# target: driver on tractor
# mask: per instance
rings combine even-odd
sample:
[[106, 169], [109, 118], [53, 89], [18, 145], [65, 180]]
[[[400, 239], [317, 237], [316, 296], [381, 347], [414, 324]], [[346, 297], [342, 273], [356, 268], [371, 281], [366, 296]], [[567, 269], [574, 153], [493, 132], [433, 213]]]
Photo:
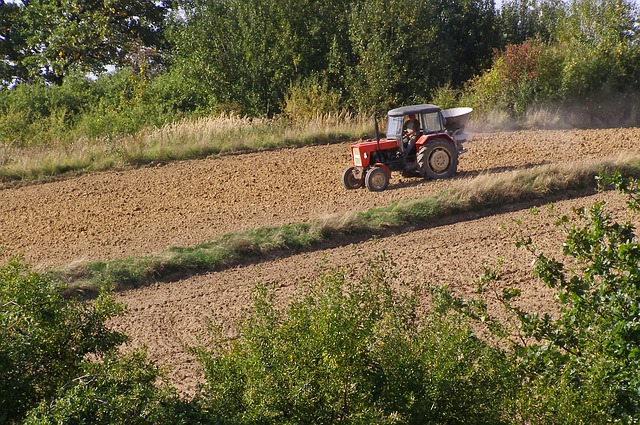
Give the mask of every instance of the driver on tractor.
[[420, 135], [420, 126], [419, 122], [416, 118], [415, 114], [408, 114], [408, 121], [406, 121], [403, 127], [403, 142], [405, 145], [406, 153], [409, 154], [414, 150], [415, 144], [418, 139]]

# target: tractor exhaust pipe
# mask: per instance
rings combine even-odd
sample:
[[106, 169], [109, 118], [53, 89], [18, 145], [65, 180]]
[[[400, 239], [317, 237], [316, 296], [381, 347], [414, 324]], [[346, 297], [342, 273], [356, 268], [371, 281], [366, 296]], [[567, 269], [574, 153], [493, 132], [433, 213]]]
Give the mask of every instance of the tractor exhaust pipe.
[[373, 116], [374, 122], [374, 134], [377, 141], [379, 143], [380, 138], [379, 135], [379, 129], [377, 119], [375, 115]]
[[379, 128], [377, 118], [374, 113], [373, 119], [374, 117], [374, 134], [377, 144], [377, 151], [380, 152], [380, 141]]

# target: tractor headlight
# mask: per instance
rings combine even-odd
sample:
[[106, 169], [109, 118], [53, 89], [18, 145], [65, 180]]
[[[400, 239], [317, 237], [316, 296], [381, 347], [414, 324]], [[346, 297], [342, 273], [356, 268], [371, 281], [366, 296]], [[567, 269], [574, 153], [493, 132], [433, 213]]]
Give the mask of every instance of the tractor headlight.
[[[360, 156], [360, 153], [358, 149], [353, 149], [353, 164], [356, 166], [362, 166], [362, 160]], [[366, 152], [365, 154], [364, 153], [366, 159]]]

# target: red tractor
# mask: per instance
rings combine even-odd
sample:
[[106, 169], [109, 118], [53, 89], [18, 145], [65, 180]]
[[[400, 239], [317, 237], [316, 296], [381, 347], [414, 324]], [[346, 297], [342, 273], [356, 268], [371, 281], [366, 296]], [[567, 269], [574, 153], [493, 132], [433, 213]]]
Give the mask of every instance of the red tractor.
[[463, 130], [473, 109], [464, 107], [442, 110], [437, 106], [429, 104], [422, 104], [396, 108], [388, 112], [386, 138], [379, 139], [377, 120], [375, 126], [375, 140], [367, 140], [350, 146], [352, 165], [343, 172], [342, 183], [346, 189], [356, 189], [365, 186], [371, 191], [384, 191], [388, 186], [392, 171], [399, 171], [406, 175], [419, 175], [426, 179], [437, 179], [450, 177], [456, 173], [458, 164], [458, 156], [466, 151], [462, 145], [469, 137]]

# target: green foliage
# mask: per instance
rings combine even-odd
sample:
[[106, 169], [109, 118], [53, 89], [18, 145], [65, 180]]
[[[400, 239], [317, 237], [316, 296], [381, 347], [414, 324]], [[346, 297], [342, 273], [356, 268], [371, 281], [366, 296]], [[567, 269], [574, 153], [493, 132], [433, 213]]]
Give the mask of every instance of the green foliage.
[[0, 267], [0, 420], [4, 422], [18, 419], [42, 400], [49, 399], [57, 390], [77, 377], [85, 357], [90, 354], [100, 355], [110, 351], [124, 341], [124, 335], [107, 329], [106, 321], [122, 309], [105, 292], [92, 305], [65, 297], [62, 287], [46, 276], [29, 270], [24, 264], [14, 259]]
[[556, 39], [559, 30], [562, 26], [562, 22], [567, 14], [567, 5], [564, 1], [558, 0], [507, 0], [502, 3], [499, 12], [499, 25], [502, 32], [503, 41], [506, 45], [513, 44], [520, 44], [530, 39], [540, 39], [548, 42]]
[[102, 424], [125, 423], [137, 424], [202, 423], [204, 419], [190, 404], [181, 400], [171, 386], [160, 382], [163, 373], [148, 359], [144, 351], [121, 356], [116, 349], [126, 339], [123, 334], [110, 330], [107, 326], [108, 320], [122, 311], [122, 306], [114, 302], [106, 291], [90, 303], [70, 298], [65, 287], [58, 284], [50, 277], [31, 271], [28, 267], [14, 258], [0, 268], [0, 417], [2, 423], [48, 424], [53, 423], [91, 423]]
[[349, 74], [347, 87], [351, 103], [363, 111], [375, 110], [381, 112], [400, 104], [418, 103], [430, 98], [435, 89], [448, 83], [458, 87], [477, 72], [489, 66], [489, 57], [498, 37], [495, 28], [495, 13], [492, 2], [478, 1], [446, 2], [407, 0], [369, 0], [356, 3], [350, 17], [350, 37], [355, 59], [354, 66]]
[[[465, 301], [453, 298], [444, 290], [436, 291], [431, 311], [419, 317], [416, 293], [393, 289], [402, 280], [384, 254], [358, 269], [325, 270], [284, 310], [276, 310], [273, 294], [263, 287], [258, 288], [251, 311], [239, 325], [239, 337], [229, 340], [222, 337], [219, 329], [212, 328], [212, 341], [193, 349], [204, 366], [206, 381], [194, 401], [181, 401], [170, 386], [160, 383], [163, 374], [141, 352], [123, 356], [113, 351], [124, 337], [107, 329], [104, 323], [121, 309], [107, 294], [88, 304], [66, 297], [56, 282], [13, 259], [0, 268], [0, 419], [6, 422], [47, 423], [391, 423], [503, 423], [570, 424], [633, 423], [640, 413], [640, 248], [633, 219], [618, 224], [600, 203], [575, 211], [576, 217], [559, 216], [556, 224], [565, 228], [564, 263], [537, 250], [532, 239], [525, 236], [517, 243], [535, 255], [535, 276], [556, 292], [558, 301], [554, 314], [526, 310], [518, 303], [519, 291], [499, 284], [500, 274], [488, 268], [479, 282], [479, 294], [497, 296], [514, 320], [515, 327], [488, 312], [486, 298]], [[247, 232], [245, 238], [223, 241], [248, 253], [309, 243], [310, 228], [307, 224]], [[640, 181], [617, 174], [599, 181], [626, 194], [630, 211], [640, 214]], [[399, 220], [429, 217], [438, 212], [438, 204], [432, 199], [405, 205], [395, 204], [386, 211]], [[217, 247], [204, 245], [201, 250], [175, 249], [188, 267], [201, 267]], [[477, 338], [463, 315], [449, 311], [452, 307], [483, 325], [498, 339], [496, 346]], [[95, 270], [104, 271], [110, 266], [96, 263]], [[371, 215], [385, 215], [381, 209]]]
[[44, 142], [50, 144], [61, 140], [65, 131], [69, 130], [76, 115], [85, 111], [95, 98], [91, 94], [89, 81], [84, 78], [74, 75], [65, 80], [64, 85], [51, 87], [41, 84], [19, 84], [12, 90], [0, 90], [0, 97], [0, 126], [0, 143], [5, 144], [9, 143], [21, 146], [30, 146]]
[[575, 98], [579, 96], [584, 97], [592, 93], [606, 82], [614, 68], [609, 66], [606, 53], [598, 50], [595, 50], [585, 45], [575, 45], [573, 54], [565, 60], [563, 69], [561, 87], [562, 92], [567, 96]]
[[309, 79], [296, 84], [292, 84], [284, 100], [283, 112], [290, 118], [295, 121], [303, 122], [327, 115], [339, 113], [341, 108], [340, 103], [340, 94], [330, 89], [329, 89], [327, 81], [319, 81], [318, 77], [310, 77]]
[[[501, 18], [506, 23], [510, 22], [530, 38], [523, 41], [524, 36], [511, 31], [504, 39], [517, 41], [495, 55], [492, 68], [468, 83], [462, 97], [479, 111], [506, 110], [513, 116], [521, 117], [533, 106], [563, 103], [575, 108], [575, 103], [585, 103], [587, 107], [606, 104], [609, 98], [620, 96], [627, 92], [640, 90], [637, 65], [640, 52], [637, 28], [640, 19], [639, 10], [632, 3], [616, 1], [575, 0], [568, 6], [561, 6], [554, 3], [543, 3], [533, 8], [526, 2], [507, 3]], [[544, 30], [535, 28], [536, 16], [546, 14], [550, 21], [544, 24]], [[526, 29], [529, 24], [533, 25], [531, 29]]]
[[[195, 81], [185, 78], [191, 71], [187, 72], [178, 66], [171, 68], [168, 72], [161, 74], [151, 80], [146, 88], [146, 102], [154, 104], [159, 111], [163, 111], [169, 116], [183, 117], [193, 114], [197, 116], [203, 116], [216, 112], [215, 103], [209, 96], [210, 89], [202, 86], [202, 82]], [[240, 108], [219, 108], [235, 112]]]
[[121, 65], [134, 63], [137, 68], [145, 71], [158, 57], [158, 51], [163, 45], [162, 32], [164, 25], [165, 2], [156, 2], [148, 0], [117, 0], [106, 2], [95, 2], [38, 0], [14, 3], [6, 5], [4, 1], [0, 4], [5, 25], [0, 36], [0, 51], [3, 67], [0, 82], [6, 85], [15, 82], [36, 81], [40, 78], [59, 85], [69, 73], [74, 71], [103, 73], [106, 65]]
[[0, 57], [3, 57], [0, 61], [0, 87], [4, 87], [9, 85], [14, 81], [16, 73], [26, 74], [26, 69], [18, 63], [12, 62], [21, 57], [20, 46], [24, 45], [25, 41], [19, 27], [16, 23], [20, 15], [21, 9], [19, 5], [14, 2], [8, 2], [2, 1], [0, 4]]
[[175, 44], [176, 66], [187, 80], [200, 85], [210, 105], [240, 105], [241, 113], [269, 115], [278, 112], [286, 96], [296, 95], [299, 83], [309, 95], [316, 78], [322, 82], [322, 92], [329, 96], [323, 103], [333, 104], [338, 93], [344, 103], [364, 111], [425, 99], [435, 87], [450, 81], [456, 87], [479, 70], [489, 65], [491, 49], [496, 46], [495, 14], [492, 1], [470, 0], [455, 3], [423, 2], [412, 0], [333, 0], [321, 3], [302, 0], [245, 2], [232, 0], [227, 2], [185, 2], [186, 20], [175, 19], [168, 36]]
[[502, 423], [504, 412], [500, 408], [508, 380], [500, 353], [473, 337], [471, 330], [455, 317], [429, 316], [424, 323], [416, 319], [415, 296], [391, 289], [390, 261], [383, 257], [369, 265], [362, 279], [351, 278], [346, 270], [336, 270], [323, 274], [309, 286], [301, 299], [293, 301], [286, 312], [276, 310], [269, 292], [263, 287], [258, 289], [252, 310], [240, 326], [239, 339], [227, 341], [214, 329], [212, 343], [195, 349], [205, 368], [206, 382], [198, 398], [203, 408], [209, 414], [226, 418], [231, 423]]
[[[640, 245], [632, 220], [617, 223], [606, 210], [604, 202], [596, 202], [592, 207], [575, 210], [575, 217], [560, 216], [556, 224], [564, 229], [567, 238], [563, 244], [564, 262], [548, 256], [535, 247], [535, 242], [529, 237], [522, 238], [517, 245], [527, 249], [535, 256], [534, 273], [544, 284], [555, 291], [558, 303], [556, 314], [528, 311], [517, 304], [518, 292], [507, 289], [500, 292], [497, 283], [499, 275], [494, 274], [483, 281], [480, 292], [485, 295], [490, 291], [498, 296], [516, 321], [519, 337], [511, 340], [514, 352], [513, 360], [521, 369], [523, 382], [517, 402], [523, 422], [549, 423], [635, 423], [640, 414], [640, 294]], [[613, 177], [600, 179], [603, 184], [611, 184], [627, 195], [630, 213], [640, 213], [640, 193], [638, 180], [616, 173]], [[487, 316], [486, 306], [478, 301], [460, 305], [464, 311], [476, 317]], [[502, 338], [506, 333], [494, 333]]]
[[[614, 221], [601, 201], [588, 208], [576, 210], [576, 217], [585, 224], [569, 224], [569, 217], [562, 216], [559, 221], [566, 229], [567, 238], [563, 246], [563, 253], [572, 258], [579, 270], [567, 270], [564, 264], [539, 252], [529, 243], [524, 244], [536, 255], [535, 273], [547, 286], [557, 289], [561, 315], [556, 319], [546, 316], [540, 317], [518, 312], [527, 334], [547, 344], [527, 347], [525, 353], [536, 360], [527, 363], [537, 371], [541, 369], [547, 374], [556, 367], [563, 376], [571, 378], [566, 384], [571, 388], [594, 391], [590, 398], [596, 401], [598, 392], [602, 394], [600, 406], [596, 404], [595, 415], [605, 412], [614, 419], [626, 423], [640, 414], [640, 277], [639, 273], [640, 249], [635, 228], [630, 221], [619, 223]], [[639, 183], [634, 179], [623, 179], [619, 173], [611, 179], [603, 179], [605, 183], [613, 182], [621, 190], [630, 196], [629, 209], [636, 213], [640, 212], [640, 206], [637, 201]], [[549, 366], [552, 358], [556, 364]]]
[[[277, 1], [273, 0], [212, 2], [198, 0], [181, 2], [186, 20], [181, 16], [173, 22], [169, 37], [175, 45], [175, 65], [183, 74], [187, 81], [204, 89], [208, 103], [225, 108], [229, 105], [239, 105], [241, 113], [253, 115], [271, 115], [278, 111], [292, 82], [306, 79], [314, 74], [337, 73], [345, 65], [340, 65], [341, 58], [330, 59], [344, 44], [346, 32], [346, 11], [350, 2], [345, 0], [331, 0], [323, 2], [313, 2], [302, 0]], [[331, 62], [335, 71], [329, 71]]]
[[563, 99], [562, 83], [564, 62], [567, 49], [557, 45], [550, 45], [534, 38], [517, 45], [509, 45], [495, 57], [493, 67], [486, 73], [477, 77], [469, 83], [462, 95], [463, 99], [473, 105], [478, 105], [478, 111], [486, 112], [493, 110], [507, 111], [513, 116], [520, 117], [524, 115], [531, 106], [545, 104]]
[[[638, 8], [629, 0], [577, 0], [567, 3], [557, 0], [509, 0], [498, 11], [490, 0], [468, 0], [453, 2], [405, 0], [333, 0], [322, 2], [303, 0], [218, 1], [178, 0], [169, 8], [166, 2], [119, 0], [105, 5], [89, 6], [77, 1], [64, 2], [42, 0], [1, 4], [0, 47], [0, 80], [5, 89], [0, 90], [0, 135], [3, 144], [23, 146], [75, 141], [84, 137], [118, 137], [187, 117], [222, 113], [255, 116], [273, 116], [282, 113], [304, 119], [346, 106], [352, 112], [384, 112], [390, 107], [442, 98], [444, 86], [456, 91], [467, 86], [459, 99], [480, 111], [503, 109], [518, 117], [534, 106], [586, 99], [594, 111], [602, 97], [615, 98], [624, 90], [640, 90], [640, 44], [638, 40]], [[116, 75], [104, 75], [105, 64], [119, 65]], [[88, 70], [101, 76], [95, 84], [84, 80]], [[65, 86], [62, 91], [38, 82], [40, 73], [48, 83]], [[512, 77], [512, 71], [524, 71], [516, 82]]]
[[50, 145], [58, 143], [64, 145], [83, 138], [110, 137], [133, 134], [147, 127], [159, 126], [176, 119], [178, 115], [173, 105], [164, 101], [162, 92], [157, 91], [161, 80], [156, 84], [149, 84], [148, 79], [127, 68], [92, 81], [84, 75], [76, 74], [68, 75], [60, 86], [41, 84], [18, 84], [13, 90], [0, 90], [0, 139], [1, 144], [19, 146], [35, 146]]
[[174, 390], [166, 384], [158, 385], [157, 382], [161, 376], [161, 371], [148, 360], [144, 351], [121, 356], [109, 355], [101, 362], [83, 362], [77, 378], [60, 388], [52, 400], [44, 400], [35, 408], [29, 412], [24, 424], [52, 424], [80, 423], [103, 424], [179, 424], [202, 423], [203, 419], [186, 403], [180, 400]]
[[[356, 3], [351, 13], [349, 29], [351, 42], [356, 61], [350, 73], [350, 79], [347, 85], [353, 103], [361, 110], [370, 110], [383, 113], [392, 106], [403, 102], [410, 103], [416, 99], [415, 93], [424, 92], [423, 87], [415, 87], [413, 91], [407, 88], [417, 81], [409, 76], [410, 70], [417, 69], [416, 62], [421, 57], [426, 57], [425, 48], [434, 42], [435, 29], [421, 24], [432, 19], [428, 16], [431, 11], [426, 2], [407, 0], [373, 0]], [[411, 96], [408, 100], [402, 98], [407, 95]], [[395, 16], [391, 21], [387, 16]], [[419, 49], [417, 40], [421, 41]]]
[[[427, 21], [426, 26], [436, 26], [438, 30], [437, 37], [438, 42], [428, 56], [428, 61], [437, 61], [438, 65], [428, 77], [430, 81], [429, 91], [440, 85], [449, 83], [454, 87], [458, 88], [475, 75], [490, 67], [492, 51], [500, 44], [500, 36], [496, 13], [493, 0], [466, 0], [453, 2], [435, 2], [435, 21]], [[450, 77], [442, 81], [436, 78], [439, 73]], [[425, 62], [417, 62], [417, 67], [425, 67]]]
[[566, 18], [562, 21], [562, 25], [558, 28], [557, 37], [560, 41], [575, 41], [593, 46], [607, 46], [612, 47], [620, 43], [625, 44], [637, 38], [636, 26], [638, 22], [638, 7], [636, 2], [628, 0], [574, 0], [570, 3]]
[[447, 82], [446, 84], [437, 88], [434, 93], [430, 102], [441, 107], [443, 109], [451, 108], [455, 107], [459, 105], [459, 99], [461, 95], [461, 91], [454, 88]]

